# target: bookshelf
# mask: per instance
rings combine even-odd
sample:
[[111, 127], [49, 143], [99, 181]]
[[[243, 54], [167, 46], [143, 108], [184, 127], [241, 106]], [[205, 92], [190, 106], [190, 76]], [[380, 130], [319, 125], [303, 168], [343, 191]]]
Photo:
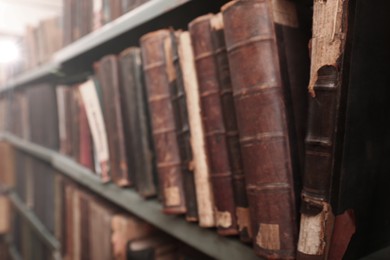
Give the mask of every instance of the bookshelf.
[[[10, 143], [15, 147], [48, 163], [63, 174], [114, 204], [122, 208], [143, 219], [176, 238], [206, 254], [217, 259], [259, 259], [254, 253], [251, 247], [242, 243], [237, 239], [233, 239], [221, 237], [213, 230], [202, 229], [195, 224], [187, 222], [179, 216], [164, 215], [161, 211], [161, 206], [156, 199], [152, 199], [146, 200], [142, 198], [134, 191], [130, 189], [122, 189], [111, 183], [104, 184], [90, 171], [67, 157], [43, 147], [21, 139], [11, 134], [2, 134], [0, 138]], [[23, 214], [52, 248], [59, 248], [55, 238], [53, 238], [31, 212], [20, 200], [14, 193], [11, 193], [11, 201], [16, 206], [17, 210]]]

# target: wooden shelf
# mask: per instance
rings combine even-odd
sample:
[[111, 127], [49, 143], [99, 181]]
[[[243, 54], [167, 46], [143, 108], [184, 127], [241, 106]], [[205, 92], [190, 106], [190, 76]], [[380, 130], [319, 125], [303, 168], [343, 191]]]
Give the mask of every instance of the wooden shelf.
[[215, 230], [210, 230], [201, 228], [195, 224], [186, 222], [184, 218], [177, 216], [165, 215], [162, 213], [161, 206], [156, 199], [146, 200], [141, 197], [132, 189], [122, 189], [111, 183], [106, 184], [102, 184], [99, 178], [87, 168], [83, 167], [71, 159], [56, 152], [43, 147], [21, 139], [11, 134], [2, 134], [1, 138], [12, 144], [17, 148], [34, 156], [50, 164], [62, 173], [95, 193], [133, 214], [150, 223], [174, 237], [202, 252], [214, 258], [227, 260], [232, 259], [259, 259], [254, 253], [251, 247], [241, 243], [238, 239], [222, 237], [217, 234]]

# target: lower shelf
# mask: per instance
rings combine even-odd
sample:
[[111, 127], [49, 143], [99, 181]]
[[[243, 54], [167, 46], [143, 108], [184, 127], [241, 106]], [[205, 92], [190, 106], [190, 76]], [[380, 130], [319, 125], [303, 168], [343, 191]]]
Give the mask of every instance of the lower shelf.
[[56, 152], [43, 147], [21, 139], [11, 134], [2, 134], [1, 139], [5, 140], [13, 145], [17, 148], [34, 156], [48, 163], [65, 175], [102, 197], [150, 223], [169, 234], [198, 250], [208, 255], [217, 259], [259, 259], [253, 252], [252, 248], [242, 243], [238, 239], [221, 237], [214, 231], [200, 228], [196, 224], [186, 222], [183, 217], [166, 215], [162, 213], [161, 206], [156, 199], [146, 200], [139, 196], [136, 192], [131, 189], [122, 189], [111, 183], [106, 184], [102, 184], [99, 178], [92, 172], [88, 169], [81, 166], [72, 160]]

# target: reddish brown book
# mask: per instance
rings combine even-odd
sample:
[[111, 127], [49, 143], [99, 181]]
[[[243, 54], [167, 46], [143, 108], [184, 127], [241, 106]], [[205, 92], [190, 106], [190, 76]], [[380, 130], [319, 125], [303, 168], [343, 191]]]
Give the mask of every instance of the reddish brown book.
[[229, 158], [233, 181], [234, 200], [236, 204], [236, 208], [235, 212], [237, 217], [238, 227], [241, 240], [245, 242], [252, 242], [252, 235], [246, 188], [243, 170], [237, 125], [235, 106], [233, 98], [229, 67], [224, 35], [224, 27], [221, 13], [218, 14], [211, 19], [211, 33], [213, 44], [214, 55], [217, 66], [217, 71], [220, 89], [221, 101], [221, 105], [223, 113], [223, 117], [225, 125], [228, 151]]
[[96, 167], [96, 171], [101, 177], [103, 182], [106, 182], [110, 180], [109, 172], [109, 153], [107, 139], [107, 135], [106, 128], [104, 123], [102, 110], [98, 95], [97, 94], [97, 89], [96, 80], [90, 79], [84, 83], [79, 86], [80, 95], [84, 105], [88, 124], [88, 127], [91, 132], [93, 147], [94, 158], [97, 163]]
[[[91, 133], [87, 117], [85, 105], [81, 96], [80, 94], [79, 106], [80, 104], [80, 158], [79, 160], [80, 164], [88, 168], [92, 171], [94, 171], [93, 145]], [[79, 89], [76, 90], [79, 91]]]
[[234, 1], [222, 7], [225, 29], [225, 37], [228, 54], [238, 125], [245, 178], [250, 209], [255, 251], [258, 255], [270, 258], [294, 259], [296, 254], [297, 232], [297, 192], [294, 180], [299, 181], [300, 164], [303, 155], [298, 152], [303, 145], [303, 135], [296, 132], [304, 127], [305, 103], [306, 97], [305, 85], [308, 69], [306, 48], [307, 44], [301, 35], [295, 2], [289, 1], [269, 1], [251, 0], [249, 1]]
[[115, 183], [120, 186], [130, 186], [133, 182], [128, 171], [127, 154], [125, 146], [124, 129], [122, 120], [123, 114], [120, 102], [120, 90], [119, 86], [120, 82], [119, 74], [118, 61], [116, 55], [109, 55], [104, 57], [95, 65], [95, 69], [102, 93], [102, 106], [104, 121], [106, 127], [109, 151], [110, 167], [110, 175]]
[[141, 39], [141, 45], [143, 60], [143, 65], [147, 87], [149, 107], [151, 118], [158, 173], [160, 189], [162, 193], [164, 212], [168, 214], [182, 214], [186, 212], [186, 208], [183, 187], [183, 179], [181, 169], [181, 163], [179, 151], [179, 146], [176, 134], [177, 131], [174, 117], [170, 91], [170, 79], [167, 70], [167, 66], [165, 58], [164, 41], [170, 37], [170, 30], [160, 30], [144, 35]]
[[234, 235], [238, 234], [238, 230], [236, 212], [236, 207], [233, 187], [232, 170], [230, 164], [227, 139], [227, 134], [224, 117], [223, 102], [223, 88], [222, 83], [219, 78], [219, 65], [215, 51], [217, 46], [215, 41], [217, 36], [212, 33], [212, 27], [211, 22], [214, 17], [213, 15], [205, 15], [196, 19], [189, 24], [189, 31], [191, 35], [198, 78], [201, 101], [203, 123], [205, 131], [207, 150], [207, 156], [209, 160], [210, 171], [214, 194], [216, 211], [216, 223], [219, 233], [223, 235]]

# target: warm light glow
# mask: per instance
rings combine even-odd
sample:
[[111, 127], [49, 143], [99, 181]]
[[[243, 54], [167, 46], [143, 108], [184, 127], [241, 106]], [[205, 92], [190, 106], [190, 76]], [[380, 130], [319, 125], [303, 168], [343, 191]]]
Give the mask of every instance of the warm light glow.
[[0, 40], [0, 63], [9, 63], [17, 61], [20, 57], [20, 49], [16, 41], [10, 40]]

